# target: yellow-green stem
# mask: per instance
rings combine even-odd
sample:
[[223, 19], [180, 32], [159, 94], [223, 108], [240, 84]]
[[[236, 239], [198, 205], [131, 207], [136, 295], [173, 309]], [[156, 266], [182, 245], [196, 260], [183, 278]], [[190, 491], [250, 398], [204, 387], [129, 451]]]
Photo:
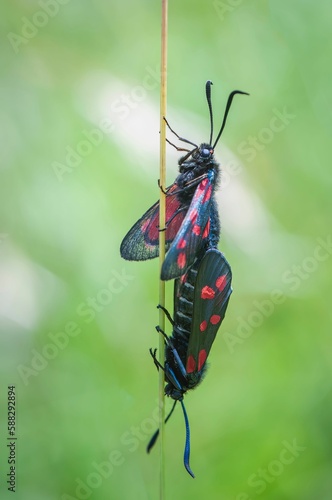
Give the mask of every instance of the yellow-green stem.
[[[160, 190], [160, 211], [159, 228], [165, 228], [166, 198], [164, 191], [166, 187], [166, 129], [165, 122], [163, 118], [166, 114], [167, 100], [167, 35], [168, 13], [168, 0], [162, 0], [161, 33], [161, 76], [160, 99], [160, 171], [159, 176], [161, 189]], [[164, 420], [165, 416], [164, 401], [164, 394], [165, 376], [163, 370], [159, 370], [159, 429], [160, 433], [159, 437], [160, 455], [160, 488], [159, 499], [163, 500], [165, 495], [165, 477], [164, 454]], [[159, 276], [165, 256], [165, 231], [159, 231]], [[159, 336], [159, 360], [161, 365], [164, 366], [165, 358], [165, 347], [164, 338], [161, 333]], [[159, 304], [165, 308], [165, 281], [159, 280]], [[161, 329], [165, 332], [165, 315], [162, 309], [159, 309], [159, 324]]]

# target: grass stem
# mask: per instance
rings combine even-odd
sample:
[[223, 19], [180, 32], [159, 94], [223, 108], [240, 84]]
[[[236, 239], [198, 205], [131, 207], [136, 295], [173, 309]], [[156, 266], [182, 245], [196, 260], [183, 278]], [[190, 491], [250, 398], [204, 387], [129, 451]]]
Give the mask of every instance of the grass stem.
[[[166, 188], [166, 125], [164, 119], [167, 109], [167, 38], [168, 16], [168, 0], [162, 0], [161, 23], [161, 65], [160, 69], [161, 73], [160, 100], [160, 171], [159, 176], [161, 189], [160, 190], [160, 211], [159, 228], [165, 228], [166, 208], [166, 196], [164, 192]], [[164, 423], [165, 415], [164, 394], [165, 376], [163, 370], [159, 370], [159, 424], [160, 472], [160, 481], [159, 496], [160, 500], [164, 500], [165, 496], [165, 470], [164, 447]], [[165, 231], [159, 231], [159, 277], [161, 268], [165, 258]], [[159, 335], [159, 361], [163, 367], [165, 363], [165, 347], [164, 338], [162, 334]], [[159, 284], [159, 304], [165, 308], [165, 282], [160, 279]], [[159, 326], [165, 332], [165, 312], [160, 308], [159, 311]]]

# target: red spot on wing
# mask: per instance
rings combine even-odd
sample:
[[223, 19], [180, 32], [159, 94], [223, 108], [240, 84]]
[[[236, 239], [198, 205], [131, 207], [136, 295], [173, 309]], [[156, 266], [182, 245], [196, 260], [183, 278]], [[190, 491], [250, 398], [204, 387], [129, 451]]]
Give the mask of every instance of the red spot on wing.
[[203, 192], [208, 181], [208, 180], [206, 177], [205, 180], [204, 178], [198, 186], [195, 194], [195, 195], [199, 195]]
[[207, 324], [208, 324], [206, 320], [205, 320], [201, 322], [200, 327], [200, 331], [203, 332], [206, 330], [207, 326]]
[[192, 373], [195, 370], [196, 364], [194, 357], [191, 355], [190, 355], [187, 360], [186, 368], [186, 372], [188, 373]]
[[177, 264], [180, 269], [183, 269], [185, 267], [186, 263], [186, 257], [185, 253], [182, 252], [178, 255], [177, 260]]
[[202, 237], [204, 238], [208, 237], [210, 229], [210, 219], [208, 219], [208, 221], [204, 229]]
[[194, 223], [196, 221], [197, 217], [198, 214], [197, 209], [195, 209], [191, 211], [189, 217], [191, 221], [192, 222]]
[[[183, 212], [179, 212], [169, 223], [168, 220], [170, 217], [167, 216], [166, 223], [166, 240], [169, 241], [173, 240], [176, 236], [179, 230], [184, 219], [185, 214]], [[156, 220], [156, 225], [159, 224], [159, 217], [157, 222]], [[159, 230], [158, 232], [158, 239], [159, 237]]]
[[193, 227], [192, 231], [195, 235], [199, 236], [200, 232], [200, 226], [196, 224]]
[[208, 286], [207, 285], [203, 287], [201, 291], [201, 298], [203, 299], [207, 299], [209, 300], [214, 298], [215, 294], [214, 290]]
[[222, 275], [218, 277], [215, 284], [217, 288], [220, 292], [225, 288], [227, 281], [227, 277], [226, 275]]
[[203, 204], [211, 198], [212, 191], [212, 187], [211, 184], [205, 194], [202, 203], [203, 201]]
[[219, 323], [221, 318], [220, 315], [212, 315], [210, 318], [210, 323], [214, 325], [218, 324]]
[[181, 238], [178, 243], [177, 246], [178, 249], [182, 249], [185, 248], [185, 247], [187, 243], [185, 239], [183, 238]]
[[207, 357], [207, 353], [206, 353], [205, 349], [203, 349], [199, 352], [198, 359], [198, 370], [199, 372], [202, 368], [205, 362]]
[[[176, 196], [176, 193], [179, 187], [174, 183], [167, 192], [166, 199], [166, 240], [171, 241], [175, 238], [180, 228], [185, 216], [185, 211], [182, 210], [178, 212], [181, 206], [181, 204]], [[159, 206], [155, 216], [154, 225], [158, 230], [159, 220]], [[159, 239], [159, 231], [157, 230], [158, 235], [155, 238]]]
[[148, 230], [148, 237], [150, 241], [158, 241], [159, 239], [159, 229], [158, 231], [159, 225], [159, 211], [156, 211], [152, 217], [146, 221], [147, 223], [146, 227]]

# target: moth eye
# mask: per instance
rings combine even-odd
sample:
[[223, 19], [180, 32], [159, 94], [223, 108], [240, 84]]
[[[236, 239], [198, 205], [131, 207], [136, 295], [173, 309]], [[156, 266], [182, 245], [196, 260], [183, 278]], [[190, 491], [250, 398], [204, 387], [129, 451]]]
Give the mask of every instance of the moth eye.
[[204, 158], [208, 158], [209, 157], [211, 153], [209, 149], [204, 148], [204, 149], [201, 150], [201, 156], [206, 157]]

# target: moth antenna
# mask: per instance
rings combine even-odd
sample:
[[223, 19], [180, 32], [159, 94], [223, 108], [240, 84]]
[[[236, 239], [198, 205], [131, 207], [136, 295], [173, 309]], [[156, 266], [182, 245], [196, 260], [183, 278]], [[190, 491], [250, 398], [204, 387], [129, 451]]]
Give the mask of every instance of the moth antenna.
[[213, 116], [211, 98], [211, 85], [213, 85], [213, 82], [209, 80], [206, 83], [206, 97], [209, 110], [210, 122], [210, 134], [209, 145], [213, 144], [212, 143], [213, 129]]
[[[157, 439], [159, 435], [159, 430], [158, 428], [151, 438], [148, 444], [147, 449], [147, 453], [149, 453], [157, 440]], [[171, 416], [175, 408], [177, 401], [178, 400], [175, 400], [171, 410], [166, 418], [164, 422], [166, 424], [169, 419]]]
[[190, 454], [190, 429], [189, 422], [186, 410], [182, 398], [180, 401], [184, 415], [186, 432], [186, 437], [184, 453], [184, 465], [188, 473], [194, 478], [195, 478], [194, 474], [191, 469], [189, 464]]
[[214, 149], [219, 140], [222, 133], [225, 127], [227, 118], [232, 102], [233, 99], [236, 94], [249, 95], [248, 93], [241, 91], [236, 90], [232, 92], [231, 93], [228, 98], [224, 114], [222, 125], [218, 135], [213, 146], [211, 147]]

